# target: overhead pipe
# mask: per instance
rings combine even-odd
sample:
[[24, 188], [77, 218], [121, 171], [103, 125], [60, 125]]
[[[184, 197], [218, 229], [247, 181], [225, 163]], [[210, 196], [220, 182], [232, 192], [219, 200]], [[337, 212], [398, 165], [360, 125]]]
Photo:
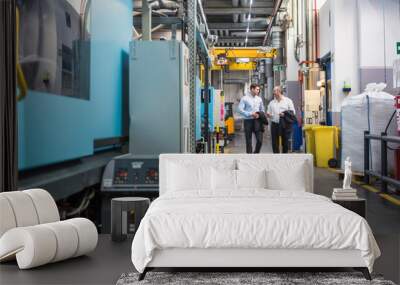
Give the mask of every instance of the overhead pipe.
[[209, 30], [206, 17], [204, 11], [201, 1], [202, 0], [197, 0], [198, 7], [200, 12], [200, 15], [204, 25], [205, 25], [206, 37], [206, 38], [210, 35], [211, 35]]
[[[236, 23], [239, 21], [239, 14], [233, 14], [233, 22]], [[232, 6], [234, 7], [238, 7], [239, 5], [239, 0], [232, 0]]]
[[[155, 27], [151, 29], [151, 33], [152, 33], [164, 27], [164, 25], [162, 24], [160, 24]], [[135, 40], [140, 39], [143, 37], [143, 34], [136, 34], [138, 35], [134, 37]], [[135, 29], [136, 33], [137, 33], [137, 32]]]
[[[147, 5], [151, 5], [152, 9], [155, 10], [164, 9], [171, 10], [175, 10], [180, 8], [179, 1], [171, 0], [145, 0], [148, 4], [144, 3]], [[142, 5], [135, 6], [135, 9], [143, 9], [144, 6], [143, 1], [139, 2]]]
[[143, 40], [151, 41], [151, 37], [152, 19], [152, 12], [153, 6], [155, 6], [158, 4], [155, 2], [150, 3], [150, 1], [148, 0], [142, 0], [142, 19], [141, 17], [142, 23], [142, 36]]
[[317, 4], [316, 0], [314, 0], [314, 24], [315, 42], [315, 59], [319, 58], [319, 32], [318, 19]]
[[[243, 7], [249, 7], [250, 5], [249, 6], [249, 1], [247, 0], [240, 0], [240, 6]], [[246, 13], [242, 13], [241, 15], [240, 13], [240, 22], [244, 23], [248, 21], [247, 20]]]
[[267, 41], [272, 29], [272, 26], [283, 1], [284, 0], [277, 0], [275, 3], [274, 9], [273, 12], [271, 19], [271, 20], [268, 25], [266, 33], [264, 38], [263, 41], [262, 45], [265, 46], [266, 46]]
[[264, 31], [255, 31], [251, 32], [235, 32], [231, 33], [233, 37], [234, 36], [245, 36], [247, 35], [249, 37], [259, 37], [264, 36], [266, 32]]
[[310, 26], [310, 14], [309, 1], [305, 1], [305, 40], [306, 46], [305, 44], [306, 52], [306, 60], [309, 61], [313, 61], [312, 56], [312, 34]]
[[272, 100], [273, 98], [274, 79], [273, 70], [273, 59], [271, 58], [266, 58], [265, 61], [265, 72], [267, 87], [267, 92], [266, 101], [268, 102]]
[[[151, 41], [152, 25], [152, 14], [154, 8], [154, 12], [159, 11], [163, 14], [167, 14], [171, 12], [175, 14], [180, 7], [179, 3], [177, 1], [167, 0], [141, 0], [142, 8], [142, 34], [141, 36], [143, 40]], [[159, 24], [156, 28], [157, 29], [161, 28]]]
[[269, 22], [269, 18], [263, 17], [252, 17], [249, 22], [247, 19], [246, 22], [255, 23], [264, 22], [268, 24]]

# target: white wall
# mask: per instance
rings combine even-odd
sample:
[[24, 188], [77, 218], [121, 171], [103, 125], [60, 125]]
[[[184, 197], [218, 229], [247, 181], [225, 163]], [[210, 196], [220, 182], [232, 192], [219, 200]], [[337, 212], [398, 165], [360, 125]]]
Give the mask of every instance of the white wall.
[[[340, 112], [341, 102], [345, 96], [342, 91], [344, 81], [350, 84], [352, 88], [351, 94], [358, 94], [362, 92], [361, 80], [365, 82], [366, 78], [361, 79], [361, 74], [360, 70], [374, 70], [391, 69], [393, 65], [393, 61], [400, 56], [396, 55], [395, 45], [400, 39], [400, 0], [329, 0], [320, 8], [320, 57], [330, 51], [333, 57], [332, 64], [332, 112]], [[374, 72], [368, 73], [368, 79], [374, 80]], [[327, 23], [329, 16], [330, 9], [331, 17], [331, 28]]]
[[316, 5], [318, 10], [320, 10], [322, 7], [323, 6], [328, 2], [330, 1], [326, 0], [317, 0], [316, 3], [317, 1], [317, 5]]
[[330, 20], [330, 1], [325, 1], [324, 5], [320, 8], [319, 13], [319, 56], [322, 57], [329, 53], [331, 50], [331, 42], [332, 32]]
[[345, 82], [351, 86], [352, 90], [352, 94], [359, 94], [359, 72], [358, 53], [357, 8], [357, 0], [330, 0], [331, 12], [331, 25], [332, 31], [331, 44], [332, 66], [332, 112], [340, 112], [342, 102], [346, 95], [342, 91]]
[[399, 58], [396, 54], [395, 46], [396, 42], [400, 41], [400, 0], [358, 0], [359, 11], [360, 49], [360, 67], [392, 67], [394, 59]]

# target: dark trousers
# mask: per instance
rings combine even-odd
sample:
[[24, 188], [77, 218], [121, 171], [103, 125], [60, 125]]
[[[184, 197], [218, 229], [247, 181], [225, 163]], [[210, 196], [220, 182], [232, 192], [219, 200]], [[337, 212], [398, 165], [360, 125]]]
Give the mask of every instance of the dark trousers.
[[261, 130], [257, 131], [255, 131], [255, 120], [253, 119], [245, 119], [244, 122], [244, 126], [246, 145], [246, 153], [253, 153], [252, 142], [252, 135], [254, 132], [256, 139], [256, 146], [254, 152], [255, 153], [260, 153], [261, 147], [262, 147], [263, 133]]
[[289, 144], [289, 140], [291, 135], [291, 128], [287, 129], [283, 128], [281, 124], [272, 122], [271, 127], [271, 137], [272, 143], [273, 153], [279, 153], [279, 137], [283, 138], [282, 139], [282, 153], [288, 153]]

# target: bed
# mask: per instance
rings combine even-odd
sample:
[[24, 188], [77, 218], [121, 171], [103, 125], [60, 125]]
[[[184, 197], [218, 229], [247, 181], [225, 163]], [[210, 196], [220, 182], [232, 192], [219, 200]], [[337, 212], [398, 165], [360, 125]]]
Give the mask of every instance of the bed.
[[306, 154], [226, 154], [222, 155], [206, 154], [161, 154], [160, 159], [160, 197], [153, 202], [136, 232], [132, 245], [132, 261], [136, 269], [141, 273], [138, 279], [143, 279], [147, 271], [154, 268], [215, 267], [253, 268], [258, 267], [350, 267], [361, 270], [366, 278], [370, 280], [374, 261], [379, 256], [380, 252], [368, 223], [360, 216], [334, 203], [330, 199], [313, 193], [313, 156]]

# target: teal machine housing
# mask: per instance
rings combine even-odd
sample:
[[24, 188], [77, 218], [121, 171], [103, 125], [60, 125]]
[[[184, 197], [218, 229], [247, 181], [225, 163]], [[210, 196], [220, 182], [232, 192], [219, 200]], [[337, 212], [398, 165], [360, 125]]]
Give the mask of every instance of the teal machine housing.
[[196, 123], [196, 128], [195, 137], [196, 141], [200, 141], [202, 136], [202, 132], [201, 134], [202, 128], [201, 129], [202, 124], [202, 110], [201, 112], [202, 106], [201, 99], [202, 93], [201, 82], [199, 78], [197, 76], [196, 78]]
[[130, 42], [130, 87], [129, 91], [130, 135], [129, 150], [131, 154], [148, 155], [157, 155], [163, 153], [180, 153], [189, 151], [190, 104], [189, 97], [189, 72], [188, 68], [189, 58], [188, 49], [184, 43], [176, 40], [160, 41], [135, 41]]
[[[214, 87], [210, 86], [209, 87], [209, 102], [208, 113], [209, 129], [210, 133], [214, 132], [214, 126], [215, 128], [214, 119], [214, 102], [215, 94], [216, 92]], [[201, 92], [201, 114], [202, 126], [204, 123], [204, 114], [205, 110], [204, 105], [204, 101], [205, 95], [204, 97], [205, 89], [202, 89]]]

